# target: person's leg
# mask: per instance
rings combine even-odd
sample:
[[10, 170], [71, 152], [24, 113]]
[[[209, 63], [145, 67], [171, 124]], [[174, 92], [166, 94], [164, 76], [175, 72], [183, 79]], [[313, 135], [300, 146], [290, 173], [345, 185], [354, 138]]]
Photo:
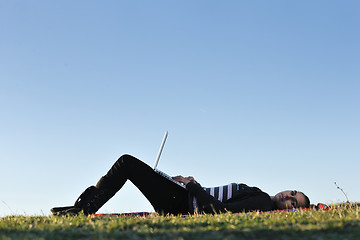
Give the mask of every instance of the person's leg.
[[102, 177], [97, 184], [96, 187], [100, 189], [106, 189], [113, 194], [120, 190], [127, 180], [130, 180], [144, 195], [149, 201], [156, 211], [160, 213], [185, 214], [189, 212], [188, 199], [188, 194], [187, 190], [170, 181], [156, 173], [151, 167], [134, 157], [129, 155], [123, 155], [118, 159], [105, 176]]

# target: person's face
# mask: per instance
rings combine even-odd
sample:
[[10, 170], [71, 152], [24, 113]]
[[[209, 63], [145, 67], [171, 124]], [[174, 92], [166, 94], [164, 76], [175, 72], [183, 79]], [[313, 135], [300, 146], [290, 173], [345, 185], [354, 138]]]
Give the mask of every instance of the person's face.
[[294, 190], [293, 191], [289, 190], [278, 193], [278, 194], [275, 195], [275, 203], [279, 210], [280, 209], [287, 209], [296, 208], [305, 207], [306, 203], [306, 200], [304, 194], [301, 193]]

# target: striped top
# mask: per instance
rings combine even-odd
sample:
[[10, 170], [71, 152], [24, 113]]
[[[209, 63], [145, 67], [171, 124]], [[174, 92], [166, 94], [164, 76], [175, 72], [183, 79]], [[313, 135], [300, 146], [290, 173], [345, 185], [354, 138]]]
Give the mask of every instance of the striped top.
[[[204, 188], [204, 189], [208, 194], [212, 196], [218, 200], [222, 202], [224, 202], [230, 199], [234, 196], [235, 192], [239, 190], [239, 186], [245, 184], [230, 183], [230, 184], [222, 186], [216, 187]], [[198, 205], [196, 197], [194, 195], [193, 200], [193, 207], [196, 212], [198, 209]]]
[[239, 188], [239, 185], [235, 183], [232, 183], [227, 185], [216, 187], [204, 188], [205, 191], [212, 196], [218, 200], [222, 202], [224, 202], [231, 198], [234, 194]]

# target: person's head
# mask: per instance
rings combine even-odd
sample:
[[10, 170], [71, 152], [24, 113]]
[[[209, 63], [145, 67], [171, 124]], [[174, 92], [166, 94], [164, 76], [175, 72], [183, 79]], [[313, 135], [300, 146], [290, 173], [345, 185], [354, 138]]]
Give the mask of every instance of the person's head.
[[279, 193], [274, 196], [275, 207], [276, 205], [277, 209], [281, 209], [302, 208], [309, 208], [310, 206], [310, 201], [309, 199], [304, 193], [293, 190], [288, 190]]

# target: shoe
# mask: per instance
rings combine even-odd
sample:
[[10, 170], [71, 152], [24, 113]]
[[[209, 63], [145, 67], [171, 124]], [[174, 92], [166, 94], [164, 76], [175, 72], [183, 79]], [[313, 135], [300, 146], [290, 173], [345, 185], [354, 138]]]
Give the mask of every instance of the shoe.
[[73, 206], [57, 207], [52, 208], [51, 211], [54, 215], [63, 215], [72, 214], [70, 215], [78, 214], [82, 211], [85, 215], [93, 214], [97, 212], [115, 193], [109, 191], [105, 189], [101, 189], [94, 186], [90, 186], [78, 197]]
[[73, 206], [68, 206], [64, 207], [55, 207], [51, 209], [52, 214], [57, 216], [68, 215], [76, 215], [82, 210], [79, 208], [77, 208]]
[[114, 194], [105, 189], [101, 189], [94, 186], [90, 186], [83, 192], [75, 202], [74, 205], [75, 208], [79, 208], [83, 211], [85, 215], [93, 214], [97, 212]]

